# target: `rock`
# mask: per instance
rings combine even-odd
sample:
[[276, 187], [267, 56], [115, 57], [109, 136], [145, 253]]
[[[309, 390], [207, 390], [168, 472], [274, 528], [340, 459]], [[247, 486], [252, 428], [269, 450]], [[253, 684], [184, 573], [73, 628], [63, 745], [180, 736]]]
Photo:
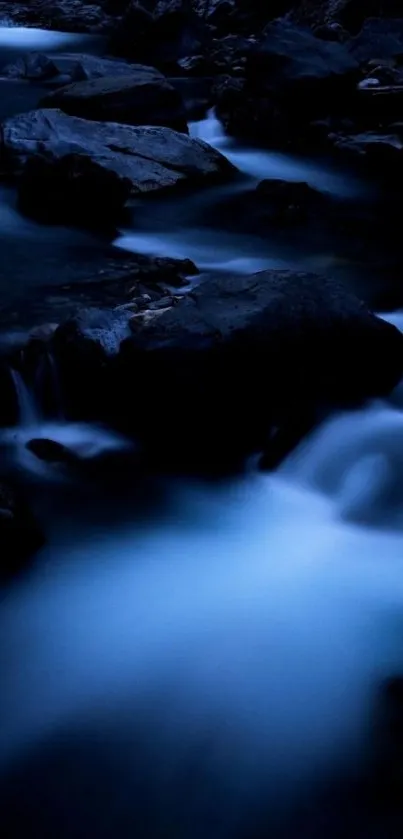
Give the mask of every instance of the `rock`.
[[[403, 54], [403, 17], [395, 19], [372, 19], [366, 20], [364, 25], [360, 32], [351, 42], [349, 46], [350, 53], [360, 64], [364, 64], [373, 60], [381, 60], [397, 58]], [[402, 6], [399, 12], [403, 11]]]
[[35, 438], [26, 443], [26, 448], [39, 459], [46, 462], [55, 464], [74, 465], [76, 464], [78, 459], [77, 455], [61, 443], [45, 438]]
[[0, 480], [0, 544], [1, 548], [0, 557], [0, 577], [5, 578], [19, 571], [21, 567], [44, 543], [44, 536], [32, 513], [30, 508], [21, 491]]
[[[44, 157], [60, 171], [60, 161], [67, 156], [76, 166], [79, 155], [86, 159], [79, 168], [81, 181], [80, 188], [81, 196], [88, 187], [90, 203], [96, 170], [100, 177], [105, 178], [107, 173], [125, 189], [128, 184], [133, 194], [158, 191], [187, 184], [197, 186], [227, 179], [235, 172], [234, 167], [218, 152], [200, 140], [194, 139], [165, 127], [137, 127], [91, 121], [69, 116], [58, 110], [44, 109], [13, 117], [3, 122], [0, 150], [0, 165], [15, 173], [21, 170], [30, 158]], [[65, 170], [68, 178], [69, 169], [68, 165]]]
[[163, 425], [165, 455], [188, 467], [194, 462], [223, 464], [265, 447], [272, 429], [297, 417], [300, 409], [305, 423], [307, 410], [330, 404], [352, 404], [369, 397], [389, 392], [400, 378], [403, 367], [403, 338], [398, 331], [373, 316], [356, 298], [330, 279], [296, 272], [268, 270], [252, 276], [219, 277], [206, 280], [173, 307], [145, 326], [132, 323], [133, 336], [123, 343], [113, 372], [114, 402], [117, 415], [138, 438], [160, 454], [161, 430]]
[[207, 25], [193, 10], [190, 4], [181, 0], [172, 0], [157, 5], [153, 15], [137, 2], [131, 2], [119, 25], [116, 29], [111, 42], [112, 53], [139, 61], [144, 61], [163, 68], [174, 66], [179, 59], [202, 52], [209, 33]]
[[[388, 125], [400, 119], [403, 113], [403, 84], [391, 85], [381, 85], [377, 79], [365, 79], [366, 84], [362, 83], [359, 87], [359, 94], [357, 98], [357, 106], [356, 119], [359, 119], [362, 126], [365, 127], [381, 126]], [[374, 84], [368, 84], [371, 80]]]
[[344, 42], [348, 40], [349, 35], [343, 28], [340, 24], [337, 23], [321, 24], [315, 28], [314, 27], [313, 33], [315, 37], [320, 38], [326, 41]]
[[[352, 58], [344, 45], [337, 43], [325, 42], [313, 35], [308, 31], [279, 22], [265, 28], [263, 40], [248, 56], [247, 77], [252, 80], [257, 74], [262, 73], [261, 86], [265, 90], [283, 91], [290, 94], [299, 92], [306, 95], [312, 94], [315, 98], [314, 108], [317, 108], [317, 101], [333, 91], [349, 90], [358, 70], [357, 62]], [[309, 107], [312, 103], [305, 101], [304, 106]]]
[[278, 179], [265, 179], [255, 189], [255, 198], [260, 207], [264, 208], [272, 223], [280, 224], [297, 223], [304, 221], [311, 215], [318, 215], [323, 212], [327, 205], [328, 200], [322, 193], [303, 182], [286, 181]]
[[295, 246], [294, 236], [290, 242], [291, 231], [303, 230], [302, 235], [304, 242], [307, 234], [307, 227], [310, 223], [314, 232], [321, 231], [325, 223], [333, 224], [333, 206], [338, 204], [330, 196], [321, 193], [304, 182], [295, 182], [278, 179], [265, 179], [255, 188], [238, 193], [226, 195], [214, 208], [209, 208], [206, 223], [213, 226], [219, 225], [233, 232], [242, 232], [267, 239], [270, 235], [278, 241], [283, 236], [291, 247]]
[[33, 52], [18, 58], [13, 62], [7, 65], [2, 69], [1, 74], [6, 77], [15, 79], [39, 81], [55, 87], [71, 83], [106, 77], [124, 77], [136, 71], [139, 67], [116, 59], [108, 59], [95, 56], [77, 53], [58, 53], [49, 55], [41, 53]]
[[80, 82], [64, 87], [49, 94], [40, 101], [40, 108], [59, 108], [67, 114], [92, 120], [122, 123], [129, 125], [162, 125], [187, 133], [187, 124], [180, 94], [160, 72], [151, 67], [135, 66], [129, 75], [94, 79]]
[[217, 111], [229, 133], [266, 142], [273, 146], [299, 148], [307, 147], [311, 141], [311, 121], [352, 110], [359, 76], [359, 66], [343, 44], [326, 41], [316, 38], [308, 31], [280, 22], [267, 26], [261, 43], [247, 53], [245, 80], [236, 85], [230, 81], [217, 90]]
[[203, 119], [207, 111], [212, 106], [212, 89], [213, 83], [211, 78], [188, 76], [171, 77], [169, 81], [172, 85], [179, 93], [183, 102], [187, 121], [193, 121]]
[[97, 164], [88, 155], [70, 154], [52, 162], [40, 156], [27, 160], [18, 183], [18, 194], [19, 208], [24, 214], [47, 224], [68, 224], [113, 232], [132, 191], [129, 179], [119, 178], [118, 174]]
[[46, 81], [58, 75], [59, 71], [55, 63], [49, 56], [40, 53], [32, 52], [18, 58], [14, 63], [6, 65], [1, 71], [1, 75], [8, 78], [33, 81]]
[[387, 175], [396, 181], [400, 182], [403, 175], [403, 126], [394, 132], [370, 131], [348, 135], [334, 135], [331, 139], [335, 150], [343, 157], [361, 165], [373, 174]]
[[51, 345], [58, 371], [65, 409], [69, 418], [84, 418], [96, 421], [109, 419], [115, 408], [110, 402], [111, 394], [111, 369], [110, 360], [117, 355], [122, 341], [130, 335], [129, 323], [132, 317], [132, 312], [120, 309], [110, 310], [91, 308], [82, 310], [56, 330]]
[[296, 3], [291, 15], [292, 20], [312, 26], [339, 24], [349, 32], [355, 34], [359, 32], [369, 17], [375, 18], [380, 17], [385, 18], [398, 16], [401, 11], [401, 4], [400, 0], [375, 0], [327, 0], [302, 0], [302, 2]]
[[[126, 306], [134, 312], [137, 308], [138, 299], [146, 294], [152, 302], [167, 293], [166, 288], [179, 288], [186, 285], [189, 277], [198, 273], [195, 265], [189, 260], [180, 260], [129, 253], [111, 246], [99, 246], [85, 256], [80, 248], [73, 251], [65, 265], [53, 260], [42, 260], [38, 254], [38, 265], [35, 261], [35, 284], [32, 283], [32, 266], [29, 260], [23, 263], [28, 278], [21, 286], [18, 296], [9, 298], [4, 297], [0, 304], [0, 320], [7, 339], [16, 324], [25, 331], [19, 335], [16, 349], [26, 347], [27, 335], [33, 337], [29, 344], [31, 350], [34, 339], [36, 344], [43, 343], [38, 337], [42, 335], [45, 342], [55, 330], [55, 326], [88, 308], [112, 309], [119, 306]], [[15, 396], [13, 389], [10, 396], [10, 377], [7, 369], [0, 381], [0, 394], [4, 411], [4, 425], [13, 424], [16, 415]], [[8, 358], [14, 346], [5, 339], [3, 352]], [[7, 266], [3, 267], [5, 282], [7, 277]], [[37, 356], [33, 368], [37, 367]]]
[[81, 33], [99, 33], [111, 31], [115, 24], [114, 16], [108, 15], [103, 7], [103, 0], [23, 0], [11, 3], [0, 0], [0, 17], [17, 26], [33, 26], [66, 32]]

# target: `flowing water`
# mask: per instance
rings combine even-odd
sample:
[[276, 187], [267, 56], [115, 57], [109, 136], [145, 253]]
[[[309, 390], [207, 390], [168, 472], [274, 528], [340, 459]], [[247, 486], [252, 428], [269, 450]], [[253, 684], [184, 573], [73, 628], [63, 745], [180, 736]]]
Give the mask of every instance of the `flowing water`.
[[[402, 827], [401, 812], [374, 803], [372, 780], [379, 762], [379, 732], [384, 733], [384, 680], [403, 673], [403, 393], [398, 387], [390, 400], [331, 418], [295, 451], [274, 475], [253, 473], [214, 485], [155, 477], [155, 487], [139, 476], [137, 490], [100, 492], [93, 479], [72, 477], [58, 465], [40, 463], [25, 445], [33, 437], [51, 438], [88, 462], [109, 451], [121, 452], [131, 464], [128, 443], [107, 430], [63, 421], [61, 399], [55, 416], [39, 416], [38, 389], [12, 373], [20, 412], [19, 426], [1, 432], [0, 444], [27, 479], [49, 538], [28, 572], [3, 587], [0, 605], [0, 761], [2, 818], [8, 839], [55, 839], [238, 839], [320, 839], [324, 838], [399, 839]], [[249, 271], [267, 264], [283, 264], [281, 254], [265, 254], [253, 239], [204, 230], [192, 222], [197, 200], [191, 198], [178, 207], [175, 224], [167, 228], [166, 204], [144, 212], [143, 229], [123, 232], [117, 245], [139, 250], [192, 257], [205, 269]], [[212, 115], [191, 131], [222, 149], [251, 180], [271, 176], [306, 179], [325, 190], [353, 191], [357, 185], [341, 182], [335, 173], [278, 155], [231, 147]], [[24, 238], [24, 223], [13, 213], [14, 234]], [[402, 313], [384, 316], [403, 329]], [[380, 773], [388, 780], [387, 758]]]

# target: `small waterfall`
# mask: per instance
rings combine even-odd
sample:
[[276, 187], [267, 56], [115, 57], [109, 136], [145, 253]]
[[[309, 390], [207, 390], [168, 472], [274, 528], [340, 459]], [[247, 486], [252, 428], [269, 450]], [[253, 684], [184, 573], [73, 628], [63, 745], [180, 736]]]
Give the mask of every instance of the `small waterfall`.
[[14, 384], [18, 407], [18, 420], [21, 427], [30, 427], [36, 425], [40, 419], [40, 414], [33, 394], [29, 389], [20, 372], [10, 367], [10, 373]]

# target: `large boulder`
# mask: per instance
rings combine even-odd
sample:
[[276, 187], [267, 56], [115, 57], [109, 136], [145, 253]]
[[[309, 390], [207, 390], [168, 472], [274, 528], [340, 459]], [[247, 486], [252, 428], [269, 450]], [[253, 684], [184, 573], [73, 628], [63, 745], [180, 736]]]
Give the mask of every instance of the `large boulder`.
[[[312, 274], [270, 270], [250, 276], [222, 276], [210, 278], [150, 319], [133, 318], [125, 326], [131, 327], [132, 336], [122, 341], [119, 353], [106, 357], [104, 332], [98, 332], [91, 348], [91, 322], [65, 324], [55, 335], [55, 345], [71, 388], [84, 391], [85, 385], [77, 373], [82, 370], [82, 358], [90, 359], [101, 375], [97, 404], [107, 405], [108, 420], [136, 436], [149, 450], [186, 468], [229, 465], [251, 452], [267, 447], [273, 431], [286, 428], [289, 441], [307, 428], [307, 419], [324, 406], [354, 404], [365, 398], [388, 393], [398, 381], [403, 371], [403, 338], [397, 330], [372, 315], [362, 303], [336, 282]], [[109, 328], [106, 320], [102, 326], [116, 336], [116, 324], [112, 318]]]
[[[16, 116], [5, 121], [2, 126], [0, 149], [0, 165], [12, 173], [20, 173], [28, 161], [38, 157], [46, 159], [48, 165], [54, 165], [59, 179], [59, 188], [69, 190], [71, 185], [63, 182], [78, 171], [81, 181], [79, 194], [83, 197], [86, 189], [93, 190], [97, 171], [103, 184], [108, 180], [109, 188], [116, 181], [131, 193], [147, 193], [185, 185], [201, 185], [225, 179], [231, 176], [235, 170], [221, 154], [202, 141], [194, 139], [165, 127], [136, 127], [111, 123], [101, 123], [68, 116], [59, 110], [43, 109]], [[61, 164], [61, 160], [67, 157], [67, 163]], [[40, 201], [40, 183], [37, 182]]]
[[180, 94], [160, 72], [151, 67], [137, 65], [125, 76], [109, 76], [68, 85], [49, 94], [41, 100], [40, 107], [49, 108], [59, 108], [70, 115], [92, 120], [115, 122], [131, 125], [164, 125], [179, 131], [187, 132], [187, 124]]
[[217, 107], [227, 129], [233, 134], [247, 136], [275, 145], [296, 147], [308, 142], [311, 122], [351, 110], [353, 106], [359, 74], [358, 64], [348, 51], [345, 45], [316, 38], [311, 32], [282, 22], [268, 25], [261, 41], [247, 54], [245, 80], [230, 80], [217, 89]]
[[0, 482], [0, 578], [8, 577], [18, 571], [24, 564], [44, 543], [44, 536], [25, 498], [18, 489], [1, 480]]

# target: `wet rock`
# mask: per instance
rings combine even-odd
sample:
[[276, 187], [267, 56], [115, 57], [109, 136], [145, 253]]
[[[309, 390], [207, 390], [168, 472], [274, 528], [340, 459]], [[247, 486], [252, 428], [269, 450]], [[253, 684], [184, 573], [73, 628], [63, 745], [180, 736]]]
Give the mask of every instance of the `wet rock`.
[[122, 123], [129, 125], [158, 125], [165, 126], [187, 133], [187, 124], [180, 94], [167, 80], [162, 74], [153, 68], [137, 65], [126, 76], [106, 77], [80, 82], [66, 86], [49, 94], [41, 100], [40, 107], [49, 108], [59, 108], [67, 114], [92, 120]]
[[189, 3], [178, 0], [168, 2], [158, 3], [153, 14], [136, 2], [131, 2], [123, 16], [121, 23], [116, 28], [111, 43], [112, 53], [139, 61], [149, 62], [160, 67], [172, 67], [180, 59], [190, 55], [195, 55], [201, 52], [209, 33], [207, 25], [195, 12]]
[[26, 448], [40, 460], [50, 463], [56, 464], [75, 465], [78, 458], [73, 452], [61, 443], [45, 438], [35, 438], [26, 443]]
[[332, 0], [302, 0], [300, 2], [293, 4], [292, 17], [295, 21], [313, 26], [339, 24], [351, 33], [355, 34], [359, 32], [368, 18], [385, 18], [398, 16], [401, 11], [401, 0], [382, 0], [381, 5], [379, 0]]
[[[187, 184], [196, 186], [228, 179], [236, 171], [225, 157], [202, 141], [194, 139], [165, 127], [139, 127], [91, 121], [69, 116], [58, 110], [44, 109], [13, 117], [3, 122], [0, 150], [0, 164], [16, 174], [30, 158], [45, 157], [50, 165], [57, 165], [61, 159], [70, 156], [76, 161], [79, 155], [91, 162], [87, 169], [91, 174], [88, 184], [89, 191], [93, 186], [95, 169], [107, 172], [124, 186], [128, 183], [133, 193], [157, 191]], [[82, 173], [82, 192], [85, 187]]]
[[[399, 58], [403, 52], [403, 19], [401, 16], [403, 10], [400, 3], [399, 15], [396, 19], [380, 18], [371, 18], [366, 20], [360, 32], [350, 43], [349, 48], [350, 52], [359, 63], [363, 64], [372, 60]], [[366, 14], [366, 18], [371, 17]]]
[[0, 3], [0, 14], [3, 19], [20, 26], [33, 26], [67, 32], [86, 33], [97, 33], [110, 31], [114, 25], [114, 17], [107, 14], [103, 6], [102, 0], [55, 0], [23, 0], [11, 3], [2, 1]]
[[0, 480], [0, 578], [5, 578], [19, 571], [21, 567], [44, 543], [44, 536], [25, 498], [19, 490]]
[[110, 361], [119, 351], [121, 342], [130, 335], [129, 323], [133, 314], [129, 311], [118, 309], [110, 310], [92, 308], [81, 310], [57, 329], [52, 340], [51, 349], [58, 371], [65, 410], [69, 418], [81, 418], [97, 420], [106, 420], [113, 411], [113, 407], [110, 403]]
[[51, 163], [46, 157], [35, 157], [27, 160], [18, 183], [18, 192], [19, 208], [24, 214], [47, 224], [72, 224], [93, 229], [114, 230], [125, 205], [131, 194], [131, 185], [129, 179], [119, 178], [118, 174], [96, 164], [88, 156], [69, 154]]
[[352, 106], [359, 77], [359, 66], [343, 44], [321, 40], [308, 31], [280, 22], [267, 26], [259, 44], [247, 54], [245, 80], [236, 86], [231, 80], [217, 90], [217, 111], [230, 133], [266, 142], [273, 146], [298, 148], [309, 145], [310, 125], [312, 121], [339, 113], [345, 115]]
[[386, 175], [400, 182], [403, 175], [403, 127], [390, 130], [368, 131], [356, 134], [346, 135], [335, 135], [331, 137], [334, 148], [343, 158], [353, 161], [372, 173]]
[[1, 71], [1, 75], [8, 78], [14, 79], [34, 81], [46, 81], [58, 75], [59, 71], [53, 60], [48, 56], [40, 53], [32, 52], [20, 57], [13, 63], [5, 66]]
[[265, 214], [267, 220], [277, 224], [299, 223], [314, 215], [318, 215], [327, 208], [328, 200], [324, 195], [304, 182], [295, 182], [276, 179], [266, 179], [259, 184], [255, 191], [256, 203]]
[[32, 52], [18, 58], [14, 62], [7, 65], [1, 70], [1, 74], [6, 77], [23, 80], [40, 81], [55, 87], [67, 84], [106, 77], [124, 77], [136, 71], [138, 65], [132, 65], [122, 61], [103, 58], [95, 56], [77, 53], [58, 53], [49, 55], [36, 52]]
[[[0, 308], [1, 322], [4, 332], [0, 334], [4, 341], [4, 354], [8, 357], [16, 342], [16, 349], [35, 343], [46, 343], [58, 325], [85, 309], [92, 308], [112, 309], [122, 305], [135, 312], [139, 298], [146, 294], [149, 301], [156, 300], [167, 293], [166, 288], [179, 288], [188, 284], [188, 278], [198, 273], [196, 266], [191, 261], [129, 253], [112, 247], [100, 249], [83, 259], [81, 250], [76, 257], [70, 259], [64, 271], [58, 268], [57, 285], [55, 281], [53, 260], [39, 265], [38, 283], [29, 286], [33, 267], [27, 262], [27, 281], [16, 299], [2, 301]], [[24, 328], [24, 332], [18, 332], [10, 345], [15, 323]], [[0, 396], [3, 392], [6, 405], [6, 390], [0, 386]]]
[[[122, 344], [114, 376], [116, 408], [133, 433], [160, 453], [160, 423], [163, 416], [164, 441], [169, 441], [169, 453], [182, 463], [222, 463], [266, 447], [272, 428], [288, 423], [299, 414], [304, 417], [321, 405], [355, 403], [364, 398], [390, 391], [399, 379], [403, 368], [403, 339], [398, 331], [374, 317], [357, 299], [331, 280], [310, 274], [268, 270], [252, 276], [222, 277], [206, 280], [173, 307], [145, 325], [134, 326], [133, 336]], [[132, 403], [131, 382], [138, 398]]]

